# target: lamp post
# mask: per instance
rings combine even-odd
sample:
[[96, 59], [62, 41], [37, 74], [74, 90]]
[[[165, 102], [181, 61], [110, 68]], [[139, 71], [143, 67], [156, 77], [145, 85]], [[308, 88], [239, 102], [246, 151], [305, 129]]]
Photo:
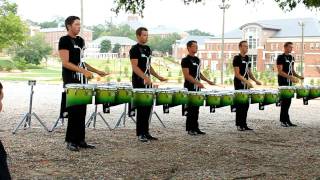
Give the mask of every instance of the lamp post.
[[[301, 53], [300, 64], [301, 76], [305, 75], [304, 74], [303, 68], [304, 54], [304, 29], [305, 25], [303, 21], [299, 21], [298, 23], [300, 27], [301, 25]], [[302, 84], [302, 81], [301, 82]]]
[[226, 8], [227, 10], [230, 6], [230, 4], [226, 4], [226, 0], [222, 0], [222, 4], [218, 6], [220, 7], [219, 8], [223, 10], [223, 15], [222, 30], [222, 40], [221, 55], [221, 70], [220, 68], [221, 72], [221, 84], [225, 83], [223, 81], [224, 62], [224, 58], [225, 60], [224, 53], [224, 36], [225, 20], [225, 14]]

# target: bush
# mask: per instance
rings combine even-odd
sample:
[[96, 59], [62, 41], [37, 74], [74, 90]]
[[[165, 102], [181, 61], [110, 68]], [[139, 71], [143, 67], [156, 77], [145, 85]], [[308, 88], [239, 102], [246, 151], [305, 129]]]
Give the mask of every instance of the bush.
[[182, 77], [180, 75], [178, 78], [178, 83], [182, 83]]
[[117, 82], [121, 82], [121, 77], [119, 75], [117, 78]]
[[320, 79], [317, 79], [317, 86], [320, 86]]
[[172, 72], [170, 71], [168, 71], [168, 77], [172, 77]]
[[107, 82], [109, 82], [113, 79], [112, 78], [111, 76], [107, 76], [106, 79]]
[[310, 81], [310, 85], [314, 85], [314, 79], [311, 79]]
[[0, 65], [0, 71], [3, 71], [5, 68], [4, 67]]

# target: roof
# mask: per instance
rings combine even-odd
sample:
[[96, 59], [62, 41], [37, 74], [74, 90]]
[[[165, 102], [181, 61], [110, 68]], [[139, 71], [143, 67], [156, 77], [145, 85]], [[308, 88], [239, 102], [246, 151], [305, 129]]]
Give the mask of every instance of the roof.
[[188, 36], [180, 40], [177, 40], [176, 43], [182, 45], [186, 45], [188, 41], [193, 40], [197, 41], [197, 44], [200, 45], [204, 45], [206, 40], [208, 40], [214, 37], [212, 36], [198, 36], [190, 35], [192, 36]]
[[103, 40], [109, 40], [111, 43], [112, 44], [129, 45], [133, 45], [136, 44], [136, 41], [134, 41], [131, 39], [127, 37], [113, 36], [103, 36], [98, 38], [91, 43], [95, 44], [99, 44], [100, 45]]
[[[58, 27], [56, 28], [46, 28], [40, 29], [40, 32], [66, 32], [66, 28], [64, 27]], [[85, 31], [90, 32], [91, 31], [92, 33], [92, 31], [88, 29], [84, 29]]]
[[[245, 24], [239, 28], [233, 30], [226, 33], [225, 34], [225, 39], [231, 39], [235, 38], [240, 39], [242, 38], [242, 32], [241, 30], [245, 27], [251, 25], [255, 25], [259, 26], [263, 29], [267, 29], [277, 31], [271, 38], [280, 38], [284, 37], [288, 38], [293, 37], [300, 37], [301, 35], [301, 26], [299, 26], [299, 21], [304, 22], [305, 26], [304, 31], [304, 36], [307, 37], [320, 37], [320, 22], [318, 19], [312, 18], [297, 18], [293, 19], [284, 19], [268, 20], [264, 20], [253, 22], [252, 22]], [[212, 39], [221, 39], [221, 35], [217, 36]]]

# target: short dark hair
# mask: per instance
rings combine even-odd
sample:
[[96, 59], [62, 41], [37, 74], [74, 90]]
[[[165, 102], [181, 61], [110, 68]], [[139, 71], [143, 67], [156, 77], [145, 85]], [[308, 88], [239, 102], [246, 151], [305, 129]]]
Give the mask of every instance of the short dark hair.
[[136, 36], [141, 36], [143, 30], [144, 31], [148, 31], [148, 29], [144, 27], [139, 27], [136, 31]]
[[80, 18], [76, 16], [70, 16], [66, 18], [65, 21], [65, 26], [67, 30], [69, 30], [68, 27], [68, 25], [72, 25], [73, 24], [75, 20], [80, 20]]
[[289, 45], [293, 45], [293, 43], [291, 42], [286, 42], [284, 45], [284, 47], [288, 47]]
[[243, 43], [247, 43], [247, 41], [246, 40], [242, 40], [241, 42], [240, 40], [238, 47], [239, 45], [239, 49], [241, 47]]
[[186, 45], [187, 45], [188, 48], [192, 46], [193, 43], [197, 43], [197, 41], [193, 40], [189, 40], [191, 41], [188, 41]]
[[3, 86], [1, 82], [0, 83], [0, 92], [3, 88]]

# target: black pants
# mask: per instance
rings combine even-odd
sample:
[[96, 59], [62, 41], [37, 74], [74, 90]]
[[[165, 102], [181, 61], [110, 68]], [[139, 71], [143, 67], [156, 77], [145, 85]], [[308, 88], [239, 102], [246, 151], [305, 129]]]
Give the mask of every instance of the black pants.
[[8, 167], [7, 162], [7, 155], [3, 145], [1, 141], [0, 142], [0, 180], [10, 180], [11, 178]]
[[[149, 118], [152, 112], [151, 111], [152, 107], [150, 106], [146, 106], [142, 107], [136, 107], [137, 112], [136, 127], [136, 134], [137, 136], [149, 134]], [[133, 88], [146, 88], [146, 86], [144, 84], [142, 79], [138, 79], [140, 80], [133, 80], [133, 84], [132, 82]]]
[[236, 109], [236, 126], [240, 126], [243, 127], [247, 126], [247, 113], [249, 108], [249, 104], [242, 104], [238, 105], [235, 105]]
[[291, 98], [287, 98], [289, 99], [282, 99], [281, 102], [280, 120], [280, 122], [290, 122], [289, 111], [289, 110], [291, 103]]
[[72, 106], [67, 108], [68, 114], [68, 124], [67, 128], [65, 141], [71, 143], [79, 144], [80, 142], [85, 141], [85, 127], [86, 107], [88, 106], [84, 105], [78, 105], [76, 106]]
[[[250, 105], [248, 104], [241, 104], [239, 105], [235, 105], [236, 111], [236, 126], [240, 126], [243, 127], [247, 126], [247, 116], [248, 110]], [[245, 90], [246, 88], [240, 81], [240, 83], [235, 81], [234, 84], [235, 90]]]
[[143, 107], [137, 107], [137, 116], [136, 131], [136, 136], [143, 135], [149, 134], [149, 118], [151, 114], [151, 106], [147, 106]]
[[186, 131], [195, 131], [199, 130], [199, 125], [198, 121], [199, 113], [199, 106], [188, 106], [187, 108], [187, 112], [186, 127]]

